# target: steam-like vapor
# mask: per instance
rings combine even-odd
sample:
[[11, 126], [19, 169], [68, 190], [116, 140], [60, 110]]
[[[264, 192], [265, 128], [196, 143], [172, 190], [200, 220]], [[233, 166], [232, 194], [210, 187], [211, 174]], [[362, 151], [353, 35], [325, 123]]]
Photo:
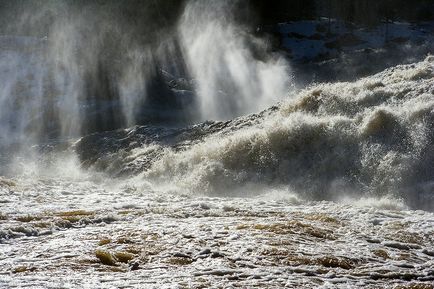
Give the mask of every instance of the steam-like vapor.
[[[6, 161], [20, 155], [25, 158], [38, 158], [39, 152], [32, 146], [54, 141], [63, 141], [77, 138], [92, 131], [116, 128], [128, 124], [134, 124], [137, 113], [138, 99], [146, 96], [146, 79], [150, 78], [149, 45], [139, 46], [140, 40], [133, 41], [135, 31], [127, 29], [128, 25], [110, 9], [98, 9], [92, 3], [80, 7], [69, 1], [47, 1], [35, 7], [34, 2], [16, 1], [15, 12], [18, 17], [10, 22], [4, 31], [15, 35], [0, 36], [0, 146], [2, 160]], [[6, 166], [2, 164], [3, 173]], [[16, 152], [10, 155], [11, 150]]]
[[[52, 139], [61, 140], [73, 139], [91, 132], [131, 126], [162, 115], [161, 119], [176, 119], [176, 106], [189, 115], [189, 121], [212, 119], [226, 119], [265, 108], [285, 95], [289, 79], [287, 63], [279, 56], [267, 54], [264, 43], [252, 37], [244, 27], [235, 22], [234, 1], [189, 1], [175, 26], [163, 19], [157, 2], [141, 3], [128, 0], [125, 4], [109, 1], [104, 5], [95, 2], [66, 1], [27, 2], [17, 1], [15, 8], [17, 19], [9, 19], [10, 23], [5, 32], [21, 36], [1, 36], [0, 41], [4, 48], [0, 52], [0, 128], [2, 139], [0, 146], [9, 147], [14, 143], [26, 147]], [[180, 84], [174, 89], [167, 84], [171, 81]], [[160, 107], [169, 107], [169, 112], [163, 112]], [[188, 100], [191, 96], [195, 97], [194, 101]], [[137, 15], [129, 18], [134, 11]]]
[[[42, 126], [41, 122], [35, 122], [41, 112], [44, 86], [44, 76], [47, 70], [39, 60], [40, 55], [38, 50], [35, 54], [25, 52], [21, 46], [25, 46], [29, 45], [37, 46], [41, 45], [41, 41], [36, 38], [29, 39], [25, 38], [0, 37], [0, 40], [7, 49], [11, 42], [16, 42], [17, 47], [13, 47], [1, 53], [0, 58], [0, 75], [1, 79], [0, 104], [0, 146], [9, 146], [16, 142], [23, 143], [27, 140], [37, 137], [38, 133]], [[31, 124], [32, 130], [26, 130]]]
[[127, 126], [135, 125], [136, 117], [140, 112], [140, 108], [143, 104], [146, 96], [146, 88], [147, 76], [152, 72], [144, 70], [151, 65], [150, 61], [152, 56], [150, 51], [137, 50], [127, 52], [129, 60], [131, 61], [131, 65], [123, 67], [122, 76], [118, 84], [122, 108], [122, 112], [126, 119]]
[[[228, 119], [238, 115], [255, 112], [270, 106], [285, 95], [289, 86], [289, 70], [286, 61], [277, 55], [265, 55], [264, 44], [253, 39], [241, 25], [237, 25], [233, 7], [240, 1], [209, 1], [190, 1], [185, 10], [179, 26], [181, 41], [186, 54], [188, 66], [196, 81], [199, 107], [202, 119]], [[252, 47], [262, 53], [263, 60], [255, 58]]]

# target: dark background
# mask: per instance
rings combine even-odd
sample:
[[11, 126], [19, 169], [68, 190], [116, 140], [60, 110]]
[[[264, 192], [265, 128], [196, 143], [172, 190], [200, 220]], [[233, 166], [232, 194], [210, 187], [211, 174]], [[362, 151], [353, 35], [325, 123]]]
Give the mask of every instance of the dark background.
[[[186, 0], [67, 0], [63, 1], [53, 0], [0, 0], [0, 34], [45, 34], [53, 18], [63, 13], [78, 12], [86, 11], [104, 15], [111, 19], [120, 20], [141, 32], [148, 33], [174, 25], [185, 4]], [[262, 25], [272, 25], [282, 22], [305, 19], [317, 19], [321, 17], [334, 18], [360, 25], [373, 26], [385, 21], [393, 21], [397, 20], [415, 22], [430, 20], [434, 19], [434, 1], [430, 0], [306, 0], [239, 0], [237, 4], [238, 19], [253, 26]], [[20, 19], [20, 25], [9, 25], [22, 17], [23, 11], [27, 11], [27, 17], [32, 17], [31, 12], [41, 13], [41, 7], [45, 7], [43, 12], [45, 17], [37, 17], [37, 23]]]
[[329, 17], [351, 22], [362, 25], [374, 25], [386, 20], [424, 21], [433, 19], [434, 13], [434, 2], [431, 0], [377, 0], [294, 0], [276, 0], [272, 1], [262, 0], [249, 0], [254, 8], [260, 16], [260, 23], [270, 24], [294, 20], [309, 19], [314, 19], [320, 17]]
[[[113, 86], [126, 59], [125, 51], [135, 46], [149, 46], [155, 51], [159, 44], [169, 38], [176, 44], [176, 37], [166, 37], [176, 35], [175, 27], [188, 0], [0, 0], [0, 35], [31, 36], [50, 39], [50, 33], [64, 20], [69, 25], [73, 22], [82, 40], [68, 39], [68, 44], [77, 45], [78, 65], [92, 68], [82, 72], [82, 77], [86, 79], [85, 92], [82, 98], [92, 103], [91, 112], [86, 117], [88, 125], [83, 133], [124, 127], [124, 121], [117, 115], [119, 92]], [[283, 50], [280, 39], [284, 36], [277, 32], [277, 23], [301, 20], [313, 20], [325, 17], [344, 21], [351, 27], [371, 27], [393, 21], [421, 22], [434, 19], [434, 0], [256, 0], [220, 0], [235, 6], [233, 17], [243, 25], [267, 39], [272, 50]], [[377, 52], [365, 51], [337, 57], [325, 57], [313, 61], [292, 64], [296, 83], [303, 84], [327, 81], [350, 80], [377, 72], [387, 67], [405, 62], [410, 63], [418, 59], [409, 58], [408, 51], [403, 51], [396, 45]], [[144, 119], [139, 119], [138, 123], [192, 122], [192, 117], [185, 107], [193, 107], [194, 96], [178, 98], [171, 88], [179, 86], [176, 80], [167, 79], [161, 74], [159, 58], [155, 57], [152, 63], [152, 78], [149, 83], [146, 101], [142, 106], [148, 110], [137, 112]], [[170, 61], [182, 69], [184, 63], [182, 52], [179, 48], [176, 58]], [[416, 47], [412, 45], [410, 54], [425, 56], [428, 50], [424, 48], [417, 52]], [[108, 107], [104, 110], [93, 111], [101, 107]], [[181, 75], [189, 80], [189, 74]]]

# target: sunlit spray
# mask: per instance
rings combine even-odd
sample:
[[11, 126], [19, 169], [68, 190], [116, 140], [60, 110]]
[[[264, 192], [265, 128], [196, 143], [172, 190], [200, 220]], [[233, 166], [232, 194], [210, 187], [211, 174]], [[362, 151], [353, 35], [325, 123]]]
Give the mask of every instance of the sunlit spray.
[[197, 101], [200, 113], [201, 119], [228, 119], [248, 113], [257, 112], [284, 98], [290, 86], [290, 77], [288, 64], [281, 56], [268, 54], [265, 60], [255, 59], [252, 48], [266, 44], [251, 36], [243, 25], [238, 25], [236, 21], [235, 6], [237, 1], [208, 1], [189, 1], [181, 18], [179, 26], [179, 33], [185, 54], [188, 67], [195, 80], [198, 97]]

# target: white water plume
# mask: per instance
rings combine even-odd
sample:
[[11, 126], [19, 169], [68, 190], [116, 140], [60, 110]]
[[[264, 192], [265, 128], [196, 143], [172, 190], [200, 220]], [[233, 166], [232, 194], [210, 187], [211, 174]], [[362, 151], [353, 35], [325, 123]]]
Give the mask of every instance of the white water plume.
[[[38, 121], [43, 106], [42, 102], [46, 69], [34, 54], [23, 51], [23, 47], [11, 47], [0, 54], [0, 77], [1, 81], [0, 88], [0, 146], [10, 146], [19, 143], [24, 144], [36, 137], [42, 127], [42, 123]], [[15, 40], [11, 37], [0, 37], [0, 42], [6, 43], [10, 43]], [[41, 45], [39, 39], [17, 39], [20, 40], [33, 40], [32, 44]], [[21, 43], [21, 45], [26, 45], [26, 43]]]
[[293, 99], [278, 106], [278, 110], [269, 110], [266, 114], [236, 119], [202, 141], [183, 149], [160, 148], [161, 153], [144, 172], [143, 179], [155, 181], [156, 186], [170, 184], [179, 190], [194, 193], [203, 192], [216, 195], [252, 195], [275, 188], [285, 187], [305, 198], [341, 200], [344, 196], [353, 199], [390, 196], [394, 199], [403, 199], [408, 206], [432, 210], [434, 205], [432, 194], [433, 142], [433, 121], [434, 103], [432, 93], [434, 85], [433, 78], [434, 57], [429, 57], [424, 61], [416, 64], [393, 67], [381, 73], [349, 83], [320, 84], [302, 91]]
[[289, 67], [285, 60], [278, 55], [274, 55], [261, 51], [266, 54], [262, 60], [255, 58], [252, 48], [262, 50], [265, 44], [251, 36], [242, 25], [237, 24], [235, 17], [234, 8], [238, 1], [208, 1], [190, 1], [186, 7], [179, 26], [181, 41], [186, 55], [188, 67], [195, 79], [198, 98], [198, 105], [202, 119], [229, 119], [239, 115], [260, 111], [280, 100], [287, 94], [290, 83]]
[[48, 53], [53, 66], [52, 70], [54, 87], [52, 92], [55, 99], [51, 101], [57, 104], [55, 112], [59, 115], [60, 133], [61, 138], [70, 137], [80, 137], [81, 127], [80, 102], [83, 96], [84, 84], [83, 75], [88, 68], [84, 66], [78, 54], [82, 41], [80, 38], [79, 27], [80, 21], [75, 22], [71, 22], [66, 19], [56, 21], [55, 25], [49, 36]]
[[127, 126], [135, 125], [136, 117], [140, 111], [140, 108], [145, 100], [146, 94], [146, 86], [147, 78], [151, 72], [144, 69], [149, 66], [152, 56], [150, 51], [144, 51], [136, 50], [134, 51], [128, 52], [128, 57], [131, 61], [131, 65], [123, 67], [123, 71], [122, 76], [119, 82], [119, 90], [123, 114], [125, 117]]

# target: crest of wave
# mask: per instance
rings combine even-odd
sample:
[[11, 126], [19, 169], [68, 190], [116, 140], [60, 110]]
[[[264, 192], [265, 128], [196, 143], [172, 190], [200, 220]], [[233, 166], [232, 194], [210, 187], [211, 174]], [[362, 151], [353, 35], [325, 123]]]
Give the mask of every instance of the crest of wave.
[[161, 157], [144, 173], [144, 177], [156, 184], [170, 184], [178, 189], [196, 193], [227, 194], [251, 194], [268, 188], [284, 186], [308, 199], [334, 199], [351, 196], [392, 196], [404, 199], [410, 206], [432, 209], [434, 204], [432, 193], [434, 184], [431, 172], [434, 171], [434, 98], [433, 57], [429, 56], [423, 62], [390, 68], [378, 74], [350, 83], [339, 83], [315, 85], [302, 91], [292, 99], [279, 105], [277, 110], [272, 110], [257, 117], [262, 119], [254, 124], [238, 129], [222, 131], [209, 137], [202, 142], [179, 151], [166, 148]]

